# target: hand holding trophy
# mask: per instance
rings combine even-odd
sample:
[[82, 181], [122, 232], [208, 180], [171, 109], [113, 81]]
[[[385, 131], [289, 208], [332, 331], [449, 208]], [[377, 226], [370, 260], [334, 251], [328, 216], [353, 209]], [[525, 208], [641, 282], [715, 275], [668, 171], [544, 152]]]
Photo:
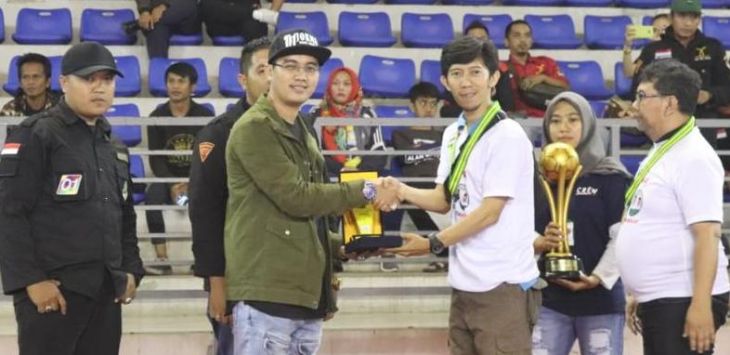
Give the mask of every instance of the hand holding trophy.
[[[582, 169], [577, 153], [573, 147], [568, 144], [560, 142], [555, 142], [544, 147], [541, 154], [539, 165], [541, 174], [540, 178], [542, 186], [546, 194], [549, 205], [553, 224], [557, 224], [563, 237], [558, 247], [546, 254], [545, 261], [545, 276], [549, 279], [556, 278], [574, 280], [581, 278], [582, 263], [579, 258], [572, 254], [567, 238], [567, 216], [572, 192], [576, 181]], [[551, 183], [555, 185], [557, 190], [557, 202], [554, 196]]]

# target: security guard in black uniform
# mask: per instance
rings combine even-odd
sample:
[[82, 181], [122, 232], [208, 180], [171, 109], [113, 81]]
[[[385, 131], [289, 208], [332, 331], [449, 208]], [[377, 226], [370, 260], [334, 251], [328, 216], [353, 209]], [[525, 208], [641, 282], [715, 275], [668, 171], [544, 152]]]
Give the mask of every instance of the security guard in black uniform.
[[[720, 118], [717, 108], [730, 103], [730, 70], [725, 60], [725, 50], [720, 42], [713, 38], [707, 37], [698, 29], [701, 21], [701, 0], [672, 0], [670, 15], [671, 26], [667, 28], [660, 40], [649, 44], [643, 49], [637, 61], [637, 73], [633, 76], [632, 97], [636, 92], [639, 74], [644, 67], [656, 60], [673, 58], [687, 65], [700, 74], [702, 81], [702, 86], [698, 99], [698, 106], [695, 112], [695, 118]], [[716, 146], [716, 129], [703, 129], [702, 133], [711, 145]]]
[[111, 53], [99, 43], [85, 42], [70, 48], [63, 57], [61, 83], [65, 96], [56, 107], [25, 119], [4, 144], [0, 156], [0, 268], [4, 293], [13, 295], [18, 331], [20, 355], [104, 355], [118, 354], [121, 335], [121, 305], [132, 301], [138, 284], [144, 273], [137, 244], [136, 217], [132, 200], [128, 151], [110, 139], [110, 125], [103, 115], [113, 102], [115, 75], [120, 75]]
[[266, 36], [247, 43], [241, 53], [241, 70], [239, 82], [245, 90], [245, 97], [241, 99], [230, 109], [210, 122], [198, 132], [193, 149], [189, 186], [189, 216], [191, 221], [193, 242], [192, 248], [195, 259], [194, 271], [196, 276], [203, 277], [205, 290], [209, 292], [208, 313], [217, 341], [217, 355], [226, 355], [233, 354], [233, 338], [230, 326], [230, 309], [226, 308], [225, 288], [224, 226], [228, 194], [225, 159], [225, 149], [233, 124], [269, 89], [270, 70], [268, 55], [271, 42]]

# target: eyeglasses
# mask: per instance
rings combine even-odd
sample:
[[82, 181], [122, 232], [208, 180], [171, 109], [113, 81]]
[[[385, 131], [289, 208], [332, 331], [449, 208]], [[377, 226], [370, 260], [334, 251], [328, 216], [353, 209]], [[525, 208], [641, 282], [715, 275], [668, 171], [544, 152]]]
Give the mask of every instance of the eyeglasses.
[[272, 64], [272, 66], [279, 67], [288, 73], [292, 75], [299, 73], [303, 73], [306, 75], [313, 75], [319, 72], [320, 67], [318, 65], [310, 64], [302, 66], [292, 63], [288, 63], [284, 64]]
[[665, 95], [658, 94], [654, 95], [648, 95], [644, 92], [643, 91], [639, 91], [636, 93], [635, 100], [636, 102], [641, 103], [642, 100], [653, 98], [664, 97]]

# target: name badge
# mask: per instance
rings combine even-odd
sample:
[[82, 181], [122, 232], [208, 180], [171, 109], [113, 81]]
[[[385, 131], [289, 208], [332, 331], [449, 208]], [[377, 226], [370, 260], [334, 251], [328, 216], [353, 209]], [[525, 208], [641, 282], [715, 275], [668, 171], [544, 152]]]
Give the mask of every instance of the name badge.
[[73, 196], [78, 194], [83, 176], [80, 174], [64, 174], [60, 178], [56, 193], [56, 195], [63, 196]]

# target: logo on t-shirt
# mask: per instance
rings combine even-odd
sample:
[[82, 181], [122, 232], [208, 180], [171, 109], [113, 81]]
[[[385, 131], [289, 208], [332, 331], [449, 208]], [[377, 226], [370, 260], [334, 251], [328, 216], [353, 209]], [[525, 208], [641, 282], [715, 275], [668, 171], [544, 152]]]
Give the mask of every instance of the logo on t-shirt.
[[576, 190], [576, 196], [593, 196], [597, 195], [598, 191], [598, 188], [593, 187], [589, 186], [584, 186], [586, 187], [578, 187]]
[[467, 188], [465, 183], [460, 183], [457, 188], [456, 192], [451, 199], [453, 199], [452, 204], [456, 217], [459, 218], [466, 216], [466, 211], [469, 205], [469, 196]]
[[630, 217], [636, 216], [640, 211], [643, 205], [643, 195], [641, 190], [638, 190], [634, 195], [631, 202], [628, 207], [627, 210], [627, 216]]

